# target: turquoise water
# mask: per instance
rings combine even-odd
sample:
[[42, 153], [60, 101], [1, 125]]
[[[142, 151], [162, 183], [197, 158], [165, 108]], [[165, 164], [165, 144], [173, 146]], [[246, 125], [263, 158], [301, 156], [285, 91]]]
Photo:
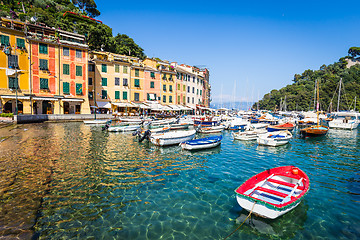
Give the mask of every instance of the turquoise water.
[[228, 239], [360, 239], [360, 189], [359, 136], [358, 130], [352, 131], [330, 130], [327, 136], [316, 139], [301, 139], [296, 128], [290, 144], [275, 148], [258, 146], [255, 142], [232, 141], [230, 132], [225, 132], [221, 146], [215, 149], [190, 153], [181, 150], [179, 146], [163, 148], [156, 147], [146, 142], [138, 143], [131, 134], [122, 134], [103, 132], [100, 127], [88, 126], [81, 123], [47, 123], [15, 126], [0, 129], [0, 191], [0, 235], [13, 237], [51, 239], [223, 239], [240, 225], [248, 214], [236, 203], [234, 189], [251, 176], [266, 169], [284, 165], [296, 165], [307, 173], [311, 183], [310, 190], [300, 205], [292, 211], [274, 220], [266, 220], [254, 216]]

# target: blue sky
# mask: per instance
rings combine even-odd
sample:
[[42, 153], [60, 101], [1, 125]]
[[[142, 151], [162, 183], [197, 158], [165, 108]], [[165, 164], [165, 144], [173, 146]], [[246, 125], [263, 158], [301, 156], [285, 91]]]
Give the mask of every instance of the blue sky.
[[114, 35], [118, 33], [130, 35], [144, 50], [147, 56], [194, 65], [204, 65], [210, 70], [210, 82], [212, 86], [212, 102], [233, 101], [235, 92], [236, 100], [256, 100], [273, 89], [278, 89], [292, 83], [294, 74], [301, 73], [307, 69], [318, 69], [323, 64], [331, 64], [347, 54], [348, 49], [353, 46], [359, 46], [360, 34], [358, 30], [360, 20], [360, 16], [357, 12], [360, 6], [360, 1], [223, 1], [190, 1], [186, 0], [178, 1], [135, 1], [95, 0], [101, 13], [98, 18], [111, 27]]

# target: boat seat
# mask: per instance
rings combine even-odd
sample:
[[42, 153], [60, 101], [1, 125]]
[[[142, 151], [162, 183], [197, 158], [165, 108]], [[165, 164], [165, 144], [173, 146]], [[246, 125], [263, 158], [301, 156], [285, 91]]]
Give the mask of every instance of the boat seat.
[[273, 195], [275, 195], [283, 198], [287, 197], [287, 194], [277, 191], [266, 188], [260, 187], [258, 187], [254, 190], [256, 191], [260, 191], [272, 194]]
[[[269, 180], [268, 178], [268, 182], [274, 183], [277, 184], [282, 185], [293, 188], [295, 187], [295, 184], [290, 183], [283, 181], [278, 180], [270, 178]], [[298, 186], [297, 189], [302, 190], [305, 188], [302, 186]]]

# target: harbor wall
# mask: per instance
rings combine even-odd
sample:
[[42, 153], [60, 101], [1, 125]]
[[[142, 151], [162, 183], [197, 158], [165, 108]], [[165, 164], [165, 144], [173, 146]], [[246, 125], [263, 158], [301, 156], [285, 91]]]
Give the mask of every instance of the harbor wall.
[[[38, 114], [36, 115], [15, 115], [14, 118], [14, 122], [17, 123], [33, 123], [50, 121], [53, 122], [76, 121], [91, 120], [95, 119], [95, 115], [93, 114]], [[109, 119], [113, 118], [112, 114], [96, 114], [96, 119]]]

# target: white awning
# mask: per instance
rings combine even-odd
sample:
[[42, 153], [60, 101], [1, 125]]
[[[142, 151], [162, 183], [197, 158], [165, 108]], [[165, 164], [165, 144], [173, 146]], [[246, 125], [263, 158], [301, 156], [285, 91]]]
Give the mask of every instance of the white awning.
[[[16, 99], [16, 98], [15, 94], [14, 96], [10, 95], [0, 95], [1, 98], [6, 99]], [[28, 96], [17, 96], [18, 99], [30, 99], [30, 97]]]
[[152, 108], [144, 104], [140, 103], [138, 104], [136, 104], [139, 108], [144, 109], [150, 109]]
[[70, 99], [65, 98], [61, 99], [62, 101], [69, 102], [82, 102], [85, 100], [83, 99]]
[[100, 108], [106, 108], [110, 109], [111, 108], [111, 104], [108, 102], [96, 102], [97, 106]]
[[33, 97], [32, 99], [36, 101], [58, 101], [57, 97], [55, 100], [55, 98], [45, 97], [41, 98], [43, 97]]
[[111, 104], [116, 106], [119, 107], [138, 107], [134, 105], [134, 104], [126, 102], [121, 102], [119, 103], [111, 103]]

